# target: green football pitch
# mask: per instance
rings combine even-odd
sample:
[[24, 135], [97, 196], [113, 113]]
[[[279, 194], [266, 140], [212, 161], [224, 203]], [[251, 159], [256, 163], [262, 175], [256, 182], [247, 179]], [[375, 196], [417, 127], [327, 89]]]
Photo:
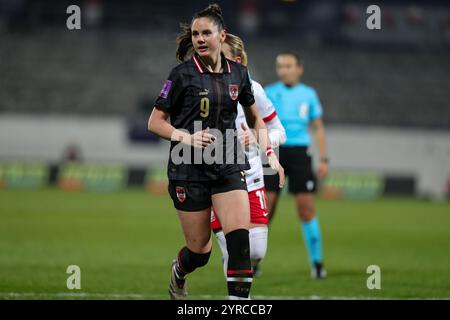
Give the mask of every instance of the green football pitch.
[[[0, 299], [168, 299], [167, 289], [171, 261], [183, 244], [179, 223], [170, 199], [165, 196], [150, 195], [141, 190], [129, 190], [112, 193], [64, 192], [52, 189], [38, 191], [0, 190]], [[316, 204], [322, 227], [325, 261], [329, 278], [322, 280], [312, 280], [303, 241], [292, 198], [287, 196], [282, 199], [269, 233], [269, 245], [267, 255], [262, 265], [263, 276], [254, 280], [252, 291], [253, 298], [265, 299], [366, 298], [450, 298], [450, 206], [449, 202], [436, 204], [420, 200], [391, 198], [370, 201], [326, 200], [317, 199]], [[221, 266], [220, 251], [215, 241], [209, 265], [196, 271], [188, 277], [189, 292], [191, 299], [221, 299], [226, 297], [226, 287]], [[81, 290], [69, 290], [65, 284], [69, 276], [66, 272], [68, 265], [78, 265], [81, 271]], [[367, 267], [371, 265], [378, 265], [381, 271], [381, 289], [367, 289]]]

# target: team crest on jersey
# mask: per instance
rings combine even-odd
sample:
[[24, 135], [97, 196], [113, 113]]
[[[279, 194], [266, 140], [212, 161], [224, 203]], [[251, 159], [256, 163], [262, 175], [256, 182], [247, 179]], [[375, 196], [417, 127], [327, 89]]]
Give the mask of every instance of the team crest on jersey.
[[176, 195], [179, 202], [182, 203], [185, 201], [186, 197], [186, 192], [184, 187], [178, 187], [177, 185], [176, 190]]
[[229, 85], [229, 92], [230, 96], [233, 101], [237, 99], [238, 97], [239, 92], [239, 88], [238, 85]]

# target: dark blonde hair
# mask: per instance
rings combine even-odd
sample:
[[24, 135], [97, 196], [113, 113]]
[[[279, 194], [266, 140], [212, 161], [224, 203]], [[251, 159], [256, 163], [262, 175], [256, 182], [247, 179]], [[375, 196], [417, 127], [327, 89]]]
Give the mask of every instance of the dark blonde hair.
[[197, 13], [193, 17], [190, 25], [186, 24], [180, 24], [180, 31], [177, 36], [176, 41], [177, 45], [176, 54], [176, 58], [182, 63], [190, 53], [191, 55], [193, 51], [192, 37], [191, 32], [191, 28], [192, 22], [196, 19], [205, 17], [211, 19], [214, 24], [218, 26], [219, 31], [225, 30], [225, 25], [220, 6], [217, 4], [210, 4], [208, 7]]
[[232, 54], [234, 58], [239, 57], [241, 58], [241, 63], [246, 66], [248, 62], [247, 53], [246, 54], [244, 43], [241, 38], [235, 35], [228, 33], [227, 33], [225, 41], [226, 44], [228, 44], [231, 50], [231, 54]]

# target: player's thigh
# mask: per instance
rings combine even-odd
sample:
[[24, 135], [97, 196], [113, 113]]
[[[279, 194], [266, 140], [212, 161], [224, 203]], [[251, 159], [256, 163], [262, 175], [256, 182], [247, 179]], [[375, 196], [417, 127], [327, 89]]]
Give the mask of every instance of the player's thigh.
[[210, 208], [199, 211], [187, 211], [177, 210], [178, 216], [181, 224], [185, 239], [187, 247], [192, 251], [196, 253], [206, 253], [210, 251], [212, 244], [210, 238], [211, 238], [210, 217]]
[[250, 221], [250, 213], [249, 202], [244, 172], [235, 172], [228, 175], [215, 183], [212, 188], [212, 203], [215, 211], [221, 223], [224, 234], [237, 229], [248, 229]]
[[279, 192], [267, 191], [266, 192], [266, 199], [267, 209], [269, 213], [269, 216], [274, 214], [275, 209], [279, 196]]
[[244, 190], [235, 190], [227, 192], [214, 194], [212, 198], [213, 205], [222, 225], [222, 229], [225, 235], [234, 230], [241, 229], [248, 229], [250, 222], [250, 212], [247, 192]]
[[211, 189], [212, 194], [211, 198], [213, 206], [222, 225], [222, 229], [225, 234], [237, 229], [248, 229], [250, 222], [250, 208], [248, 200], [247, 185], [245, 179], [245, 171], [239, 171], [228, 174], [214, 183]]

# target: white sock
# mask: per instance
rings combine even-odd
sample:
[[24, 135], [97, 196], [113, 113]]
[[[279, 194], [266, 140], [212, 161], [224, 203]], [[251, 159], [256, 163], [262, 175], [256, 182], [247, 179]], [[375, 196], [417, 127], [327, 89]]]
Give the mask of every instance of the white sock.
[[267, 251], [268, 235], [268, 226], [262, 227], [257, 227], [249, 229], [250, 251], [250, 257], [252, 262], [252, 266], [260, 262], [265, 256]]

